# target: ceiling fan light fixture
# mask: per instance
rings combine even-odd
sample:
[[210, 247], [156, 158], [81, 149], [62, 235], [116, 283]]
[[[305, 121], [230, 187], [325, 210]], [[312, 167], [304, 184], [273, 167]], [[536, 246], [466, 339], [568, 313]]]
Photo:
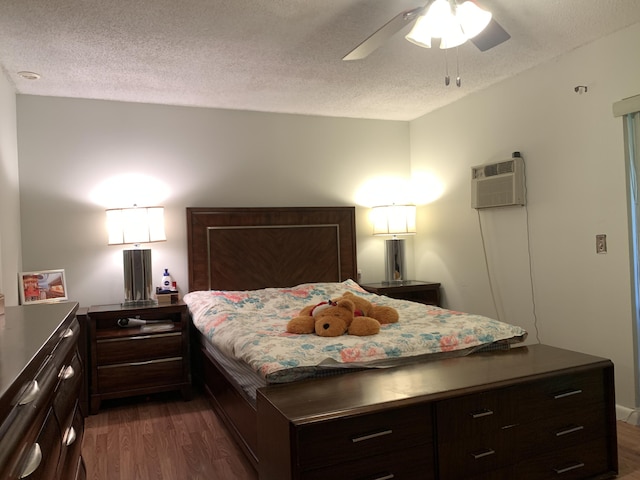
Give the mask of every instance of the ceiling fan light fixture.
[[409, 41], [421, 47], [431, 48], [431, 38], [440, 38], [440, 48], [445, 49], [457, 47], [478, 34], [487, 26], [492, 17], [491, 13], [480, 8], [471, 1], [467, 1], [460, 5], [456, 4], [454, 0], [435, 0], [423, 15], [419, 16], [413, 28], [405, 38]]
[[491, 12], [482, 9], [474, 3], [470, 1], [466, 1], [456, 8], [456, 17], [460, 24], [462, 30], [467, 39], [473, 38], [485, 29], [491, 20], [492, 16]]

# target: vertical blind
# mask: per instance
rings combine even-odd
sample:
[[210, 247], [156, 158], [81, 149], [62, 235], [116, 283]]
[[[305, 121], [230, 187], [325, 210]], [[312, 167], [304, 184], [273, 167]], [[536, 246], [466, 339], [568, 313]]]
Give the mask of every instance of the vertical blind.
[[632, 296], [634, 312], [634, 343], [636, 364], [635, 369], [636, 382], [635, 387], [636, 405], [640, 405], [640, 263], [640, 205], [639, 190], [640, 168], [640, 94], [617, 102], [613, 106], [613, 112], [616, 117], [623, 117], [626, 166], [628, 183], [629, 222], [630, 226], [629, 238], [632, 255], [632, 263], [631, 267], [632, 277]]

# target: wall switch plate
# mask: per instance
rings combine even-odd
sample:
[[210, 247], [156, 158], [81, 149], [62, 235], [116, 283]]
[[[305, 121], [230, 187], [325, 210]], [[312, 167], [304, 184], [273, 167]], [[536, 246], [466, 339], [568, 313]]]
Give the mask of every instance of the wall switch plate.
[[606, 234], [597, 234], [596, 237], [596, 253], [598, 254], [602, 254], [607, 253]]

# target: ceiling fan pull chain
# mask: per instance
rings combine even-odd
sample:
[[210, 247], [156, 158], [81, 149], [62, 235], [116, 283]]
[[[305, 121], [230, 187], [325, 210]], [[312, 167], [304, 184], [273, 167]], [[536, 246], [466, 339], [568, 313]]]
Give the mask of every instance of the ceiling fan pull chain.
[[445, 48], [445, 68], [446, 72], [445, 79], [445, 86], [449, 86], [450, 82], [450, 78], [448, 68], [448, 60], [447, 51]]
[[457, 72], [456, 83], [457, 87], [461, 87], [461, 78], [459, 72], [459, 62], [458, 47], [456, 47], [456, 66]]

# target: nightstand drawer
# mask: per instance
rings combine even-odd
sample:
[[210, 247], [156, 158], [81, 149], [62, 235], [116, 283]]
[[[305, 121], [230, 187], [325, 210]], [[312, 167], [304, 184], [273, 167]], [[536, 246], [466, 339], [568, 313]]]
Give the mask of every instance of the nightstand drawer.
[[97, 361], [99, 366], [157, 359], [178, 356], [182, 356], [182, 336], [181, 332], [171, 332], [171, 333], [148, 335], [140, 335], [118, 338], [98, 339], [96, 343]]
[[162, 385], [162, 386], [179, 384], [184, 381], [183, 368], [183, 361], [182, 357], [174, 357], [170, 358], [127, 363], [98, 367], [97, 382], [101, 394], [140, 389]]
[[[432, 444], [432, 429], [431, 410], [429, 406], [410, 407], [373, 414], [363, 415], [337, 421], [328, 421], [316, 424], [301, 426], [298, 430], [298, 464], [304, 469], [321, 467], [374, 455], [382, 455], [394, 450], [401, 450], [409, 445]], [[431, 446], [424, 449], [429, 450]]]

